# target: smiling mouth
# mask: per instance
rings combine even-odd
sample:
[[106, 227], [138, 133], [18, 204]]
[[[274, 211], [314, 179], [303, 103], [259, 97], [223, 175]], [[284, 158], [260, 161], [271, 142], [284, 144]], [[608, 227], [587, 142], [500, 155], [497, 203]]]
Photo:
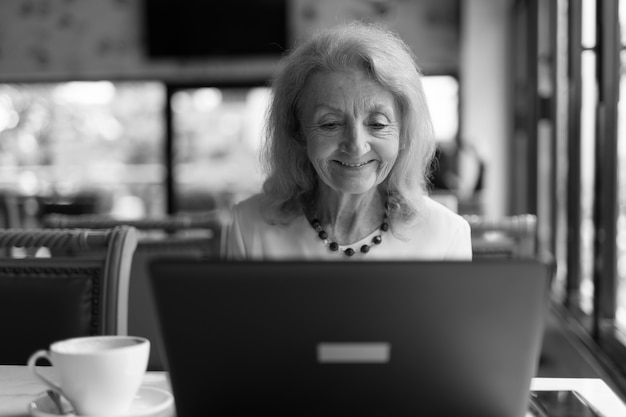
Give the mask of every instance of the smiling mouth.
[[374, 162], [374, 160], [358, 163], [349, 163], [341, 161], [336, 160], [335, 162], [336, 162], [342, 166], [350, 168], [359, 168], [369, 164], [369, 163]]

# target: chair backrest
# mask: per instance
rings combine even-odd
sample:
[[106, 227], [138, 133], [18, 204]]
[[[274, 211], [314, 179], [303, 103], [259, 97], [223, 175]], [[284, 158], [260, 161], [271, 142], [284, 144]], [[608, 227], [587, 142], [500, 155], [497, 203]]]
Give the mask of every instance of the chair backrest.
[[[134, 228], [126, 226], [103, 230], [69, 229], [0, 229], [0, 248], [6, 250], [0, 260], [0, 333], [2, 342], [0, 346], [0, 364], [24, 364], [31, 353], [38, 349], [47, 348], [53, 341], [71, 337], [108, 334], [126, 334], [128, 287], [132, 257], [137, 242]], [[46, 256], [33, 255], [34, 250], [46, 248]]]
[[496, 218], [474, 215], [465, 215], [464, 217], [469, 223], [471, 228], [473, 252], [475, 258], [480, 257], [509, 257], [513, 258], [528, 257], [533, 257], [537, 255], [537, 219], [535, 215], [529, 214], [516, 215]]
[[117, 219], [107, 215], [64, 215], [56, 214], [45, 216], [43, 220], [46, 227], [62, 228], [69, 227], [108, 228], [120, 225], [127, 225], [136, 228], [138, 232], [138, 245], [132, 262], [128, 306], [128, 334], [146, 337], [152, 341], [148, 368], [153, 371], [166, 369], [165, 358], [155, 308], [149, 283], [149, 266], [153, 260], [167, 256], [199, 258], [219, 257], [223, 243], [222, 238], [222, 227], [225, 221], [220, 211], [175, 214], [158, 218], [145, 218], [133, 220]]

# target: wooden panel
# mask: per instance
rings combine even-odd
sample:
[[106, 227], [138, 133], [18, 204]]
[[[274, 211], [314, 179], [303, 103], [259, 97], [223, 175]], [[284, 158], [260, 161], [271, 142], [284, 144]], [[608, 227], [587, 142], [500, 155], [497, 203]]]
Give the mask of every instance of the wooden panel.
[[[41, 0], [1, 0], [0, 5], [0, 82], [117, 79], [157, 79], [183, 81], [207, 80], [228, 81], [263, 81], [272, 76], [277, 64], [277, 58], [192, 59], [183, 61], [168, 59], [150, 60], [146, 54], [142, 1], [104, 0], [59, 1]], [[347, 0], [333, 0], [315, 1], [290, 0], [291, 17], [289, 23], [293, 36], [304, 36], [317, 26], [351, 18], [375, 18], [383, 21], [399, 32], [415, 49], [426, 73], [457, 71], [459, 53], [458, 18], [459, 0], [441, 0], [434, 2], [427, 0], [374, 2]], [[211, 24], [211, 19], [224, 17], [207, 16], [207, 25]]]

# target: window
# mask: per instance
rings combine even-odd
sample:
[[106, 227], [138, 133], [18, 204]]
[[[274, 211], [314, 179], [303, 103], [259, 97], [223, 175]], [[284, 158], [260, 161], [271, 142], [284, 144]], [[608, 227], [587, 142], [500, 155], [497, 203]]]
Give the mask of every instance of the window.
[[[171, 90], [161, 82], [121, 82], [99, 81], [0, 85], [0, 193], [16, 195], [20, 213], [19, 226], [35, 226], [48, 212], [81, 213], [105, 213], [124, 218], [161, 215], [168, 211], [168, 198], [176, 200], [176, 211], [227, 209], [234, 203], [260, 190], [263, 179], [258, 156], [266, 110], [270, 96], [270, 88], [263, 86], [170, 86]], [[458, 81], [453, 76], [428, 76], [423, 79], [438, 142], [454, 145], [458, 134]], [[167, 116], [172, 121], [171, 154], [165, 152]], [[167, 158], [171, 158], [173, 186], [169, 192], [166, 184], [169, 164]]]
[[[172, 86], [171, 106], [172, 128], [172, 147], [175, 211], [185, 211], [201, 209], [229, 209], [233, 204], [261, 190], [263, 178], [258, 154], [263, 138], [263, 130], [266, 109], [269, 104], [271, 88], [261, 86]], [[459, 102], [458, 83], [456, 77], [445, 75], [423, 77], [424, 88], [433, 121], [436, 138], [441, 145], [456, 146], [459, 120], [458, 111]]]
[[617, 262], [618, 281], [617, 302], [617, 324], [622, 335], [626, 335], [626, 139], [626, 32], [626, 6], [624, 2], [620, 2], [620, 25], [622, 29], [622, 33], [620, 49], [620, 71], [617, 136], [618, 138], [618, 179], [617, 183], [618, 197], [618, 217], [616, 226], [617, 234], [617, 251], [618, 255]]
[[452, 143], [456, 141], [458, 137], [459, 123], [459, 88], [458, 81], [455, 77], [447, 75], [430, 75], [422, 77], [422, 81], [433, 123], [436, 138], [439, 143]]
[[173, 166], [175, 182], [174, 186], [177, 212], [202, 209], [227, 209], [234, 203], [259, 191], [261, 186], [262, 176], [258, 156], [258, 152], [261, 142], [265, 111], [269, 102], [270, 90], [265, 87], [199, 87], [177, 89], [172, 93], [171, 106], [173, 129]]
[[593, 314], [594, 285], [593, 280], [594, 250], [594, 239], [595, 235], [594, 226], [595, 180], [596, 132], [596, 111], [598, 104], [597, 68], [596, 43], [596, 11], [594, 1], [584, 0], [582, 4], [582, 16], [581, 41], [582, 51], [580, 57], [581, 90], [580, 117], [580, 150], [581, 203], [580, 236], [581, 240], [580, 255], [580, 308], [587, 314]]
[[40, 84], [0, 85], [0, 192], [14, 195], [20, 216], [19, 223], [11, 226], [36, 226], [42, 215], [51, 212], [86, 213], [99, 212], [115, 214], [121, 217], [133, 217], [164, 212], [165, 206], [163, 184], [162, 142], [164, 134], [162, 116], [164, 89], [161, 84], [149, 82], [118, 82], [99, 81]]
[[567, 294], [564, 304], [581, 325], [581, 334], [606, 366], [605, 370], [622, 392], [626, 392], [626, 261], [626, 144], [624, 140], [624, 121], [626, 117], [623, 99], [626, 89], [626, 59], [624, 30], [620, 31], [626, 24], [626, 5], [623, 1], [609, 0], [577, 0], [559, 3], [568, 13], [568, 77], [565, 81], [568, 89], [569, 169], [568, 173], [569, 193], [580, 199], [569, 198], [567, 240], [578, 244], [568, 245], [568, 259]]

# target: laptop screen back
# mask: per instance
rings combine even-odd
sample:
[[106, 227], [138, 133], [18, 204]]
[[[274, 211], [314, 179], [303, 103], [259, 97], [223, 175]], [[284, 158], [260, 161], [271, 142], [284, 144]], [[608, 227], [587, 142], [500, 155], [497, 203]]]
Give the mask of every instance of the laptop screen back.
[[498, 260], [462, 262], [253, 262], [237, 263], [166, 259], [153, 263], [151, 280], [179, 417], [198, 415], [241, 415], [261, 412], [276, 415], [431, 415], [440, 416], [523, 417], [527, 407], [530, 381], [536, 369], [542, 338], [550, 268], [540, 262], [528, 260]]

